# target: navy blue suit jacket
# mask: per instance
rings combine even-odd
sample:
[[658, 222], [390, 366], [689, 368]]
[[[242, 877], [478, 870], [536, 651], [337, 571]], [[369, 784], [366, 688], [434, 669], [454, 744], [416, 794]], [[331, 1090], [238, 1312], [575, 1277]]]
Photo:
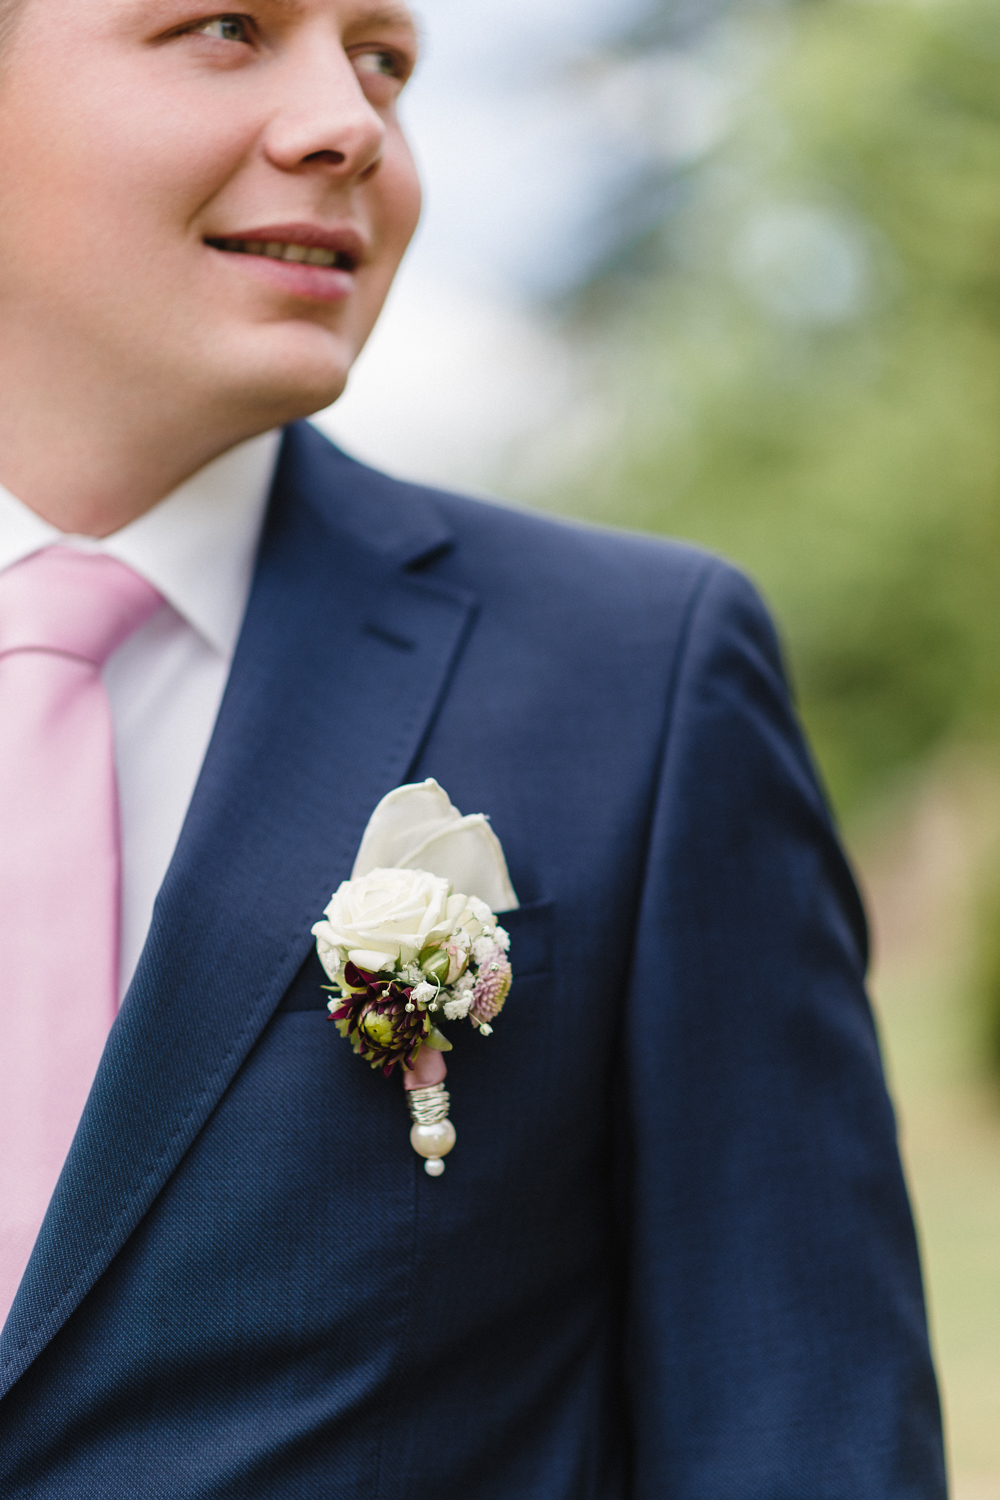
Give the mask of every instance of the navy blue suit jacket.
[[[248, 611], [219, 720], [149, 936], [0, 1345], [0, 1496], [82, 1500], [942, 1500], [940, 1429], [914, 1239], [864, 983], [864, 918], [791, 711], [773, 631], [752, 587], [727, 565], [688, 547], [572, 526], [402, 484], [359, 466], [302, 425], [287, 434]], [[428, 1179], [411, 1149], [400, 1080], [369, 1071], [329, 1025], [309, 928], [350, 868], [369, 814], [389, 788], [434, 775], [463, 811], [490, 813], [523, 906], [508, 918], [516, 982], [492, 1039], [455, 1026], [448, 1078], [459, 1143], [441, 1180]]]

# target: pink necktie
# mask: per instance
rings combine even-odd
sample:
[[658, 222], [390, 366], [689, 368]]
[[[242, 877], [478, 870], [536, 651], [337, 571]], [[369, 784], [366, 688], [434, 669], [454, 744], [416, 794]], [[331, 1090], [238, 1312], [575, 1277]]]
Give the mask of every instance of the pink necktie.
[[0, 574], [0, 1325], [6, 1317], [81, 1115], [117, 1007], [120, 886], [120, 844], [111, 716], [100, 668], [115, 649], [161, 605], [163, 599], [151, 585], [114, 558], [54, 547], [35, 554]]

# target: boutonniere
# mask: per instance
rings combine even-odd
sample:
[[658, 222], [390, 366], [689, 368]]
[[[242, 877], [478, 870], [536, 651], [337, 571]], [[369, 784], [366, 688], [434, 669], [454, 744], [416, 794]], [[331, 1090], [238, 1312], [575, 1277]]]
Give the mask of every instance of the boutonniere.
[[509, 939], [495, 912], [518, 907], [499, 840], [483, 814], [462, 816], [435, 780], [395, 788], [378, 804], [366, 829], [350, 879], [341, 884], [313, 929], [320, 961], [331, 981], [330, 1017], [358, 1055], [389, 1077], [399, 1063], [413, 1121], [410, 1138], [429, 1175], [439, 1176], [456, 1139], [444, 1083], [447, 1070], [443, 1054], [453, 1049], [441, 1026], [449, 1022], [469, 1022], [483, 1036], [489, 1036], [506, 999], [513, 977], [508, 957]]

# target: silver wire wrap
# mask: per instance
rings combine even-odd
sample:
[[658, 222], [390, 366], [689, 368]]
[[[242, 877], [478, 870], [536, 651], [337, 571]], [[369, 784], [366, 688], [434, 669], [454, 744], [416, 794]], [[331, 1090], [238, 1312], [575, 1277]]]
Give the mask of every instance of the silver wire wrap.
[[406, 1091], [410, 1113], [415, 1123], [419, 1125], [433, 1125], [448, 1118], [450, 1101], [450, 1096], [442, 1082], [431, 1086]]

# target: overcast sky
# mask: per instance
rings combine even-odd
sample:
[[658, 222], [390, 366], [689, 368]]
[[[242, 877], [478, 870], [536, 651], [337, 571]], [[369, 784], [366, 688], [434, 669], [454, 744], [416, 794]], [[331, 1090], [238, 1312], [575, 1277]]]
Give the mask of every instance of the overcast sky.
[[[355, 455], [398, 474], [441, 485], [489, 487], [504, 468], [504, 454], [539, 430], [576, 420], [573, 407], [583, 399], [570, 358], [545, 311], [601, 262], [644, 202], [634, 191], [653, 157], [670, 166], [697, 157], [712, 145], [724, 127], [725, 90], [702, 55], [660, 48], [608, 69], [606, 48], [649, 11], [651, 0], [426, 0], [417, 6], [424, 33], [424, 59], [404, 98], [404, 116], [425, 184], [425, 215], [389, 303], [341, 401], [316, 420]], [[685, 0], [694, 13], [714, 0]]]
[[483, 482], [504, 444], [566, 405], [572, 374], [537, 308], [579, 279], [604, 251], [598, 210], [639, 166], [634, 134], [603, 117], [579, 79], [597, 45], [643, 11], [647, 0], [426, 0], [417, 7], [424, 31], [424, 60], [405, 98], [405, 118], [425, 182], [425, 215], [384, 317], [356, 369], [347, 395], [318, 420], [356, 455], [411, 477], [451, 484]]

